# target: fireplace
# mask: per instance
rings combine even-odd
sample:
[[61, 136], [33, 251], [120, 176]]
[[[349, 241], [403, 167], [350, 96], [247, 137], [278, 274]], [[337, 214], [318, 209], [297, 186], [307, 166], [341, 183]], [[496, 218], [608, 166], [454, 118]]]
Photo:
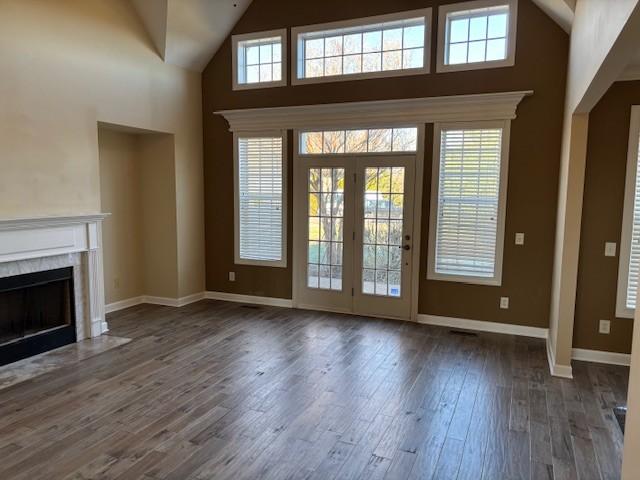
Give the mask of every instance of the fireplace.
[[76, 336], [73, 267], [61, 268], [0, 278], [0, 365], [11, 363], [76, 341]]

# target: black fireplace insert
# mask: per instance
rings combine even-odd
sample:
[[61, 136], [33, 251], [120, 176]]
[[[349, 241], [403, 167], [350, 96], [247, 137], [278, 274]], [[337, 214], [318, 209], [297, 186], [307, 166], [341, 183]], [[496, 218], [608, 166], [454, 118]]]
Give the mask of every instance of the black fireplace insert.
[[73, 267], [58, 269], [0, 278], [0, 365], [5, 365], [76, 341], [73, 275]]

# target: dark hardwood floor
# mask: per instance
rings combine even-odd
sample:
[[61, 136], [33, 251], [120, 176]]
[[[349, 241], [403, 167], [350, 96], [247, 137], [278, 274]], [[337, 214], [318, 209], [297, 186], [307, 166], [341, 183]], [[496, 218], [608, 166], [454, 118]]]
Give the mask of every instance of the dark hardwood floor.
[[179, 309], [144, 305], [110, 315], [111, 334], [134, 339], [130, 343], [0, 391], [0, 479], [256, 479], [506, 479], [619, 479], [623, 439], [611, 408], [625, 402], [628, 369], [574, 362], [575, 381], [549, 377], [544, 341], [491, 334], [460, 335], [443, 328], [401, 322], [211, 301], [204, 301]]

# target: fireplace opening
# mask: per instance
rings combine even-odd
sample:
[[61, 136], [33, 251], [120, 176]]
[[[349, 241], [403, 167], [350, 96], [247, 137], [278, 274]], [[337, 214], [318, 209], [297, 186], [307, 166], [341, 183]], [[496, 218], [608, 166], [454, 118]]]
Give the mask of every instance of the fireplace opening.
[[73, 277], [73, 267], [69, 267], [47, 271], [13, 276], [0, 279], [0, 365], [5, 365], [76, 341]]

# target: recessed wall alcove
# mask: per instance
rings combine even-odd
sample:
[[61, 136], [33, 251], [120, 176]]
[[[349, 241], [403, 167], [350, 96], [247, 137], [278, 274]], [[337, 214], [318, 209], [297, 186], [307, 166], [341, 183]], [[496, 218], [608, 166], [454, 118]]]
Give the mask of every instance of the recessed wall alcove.
[[112, 214], [104, 221], [103, 232], [105, 301], [107, 305], [149, 297], [177, 298], [178, 292], [175, 150], [173, 134], [143, 130], [119, 125], [99, 123], [98, 130], [101, 211]]

